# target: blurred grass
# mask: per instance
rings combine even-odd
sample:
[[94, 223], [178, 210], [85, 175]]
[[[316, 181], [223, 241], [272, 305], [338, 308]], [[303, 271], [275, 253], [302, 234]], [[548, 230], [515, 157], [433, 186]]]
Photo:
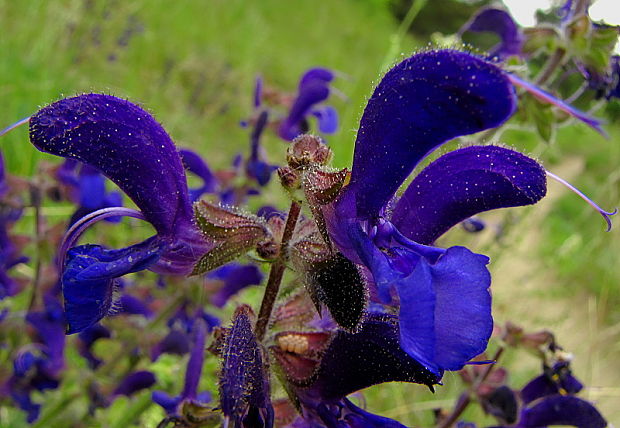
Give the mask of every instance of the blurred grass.
[[[335, 69], [344, 75], [334, 84], [349, 100], [330, 99], [342, 118], [339, 132], [328, 139], [336, 154], [335, 165], [350, 166], [355, 132], [365, 100], [380, 77], [381, 68], [401, 52], [409, 54], [417, 45], [409, 36], [402, 36], [384, 0], [328, 2], [269, 0], [258, 2], [226, 0], [172, 2], [161, 0], [56, 1], [32, 0], [25, 2], [0, 0], [0, 100], [0, 127], [15, 122], [58, 98], [83, 92], [102, 91], [143, 103], [162, 122], [178, 145], [192, 147], [205, 155], [212, 166], [226, 166], [235, 152], [247, 152], [248, 131], [239, 127], [237, 122], [250, 114], [254, 77], [261, 73], [267, 84], [293, 91], [302, 72], [313, 65]], [[530, 274], [528, 286], [515, 296], [515, 282], [506, 280], [521, 273], [497, 269], [494, 287], [500, 313], [496, 313], [497, 321], [506, 321], [512, 306], [546, 314], [552, 304], [574, 305], [591, 298], [596, 300], [596, 321], [610, 326], [620, 321], [620, 271], [617, 260], [620, 248], [617, 229], [606, 235], [602, 219], [573, 194], [565, 193], [550, 204], [537, 227], [514, 230], [503, 243], [489, 245], [489, 253], [494, 260], [510, 259], [524, 234], [536, 234], [536, 244], [521, 256], [538, 260], [539, 275]], [[608, 209], [618, 204], [620, 187], [620, 132], [614, 127], [607, 142], [580, 124], [561, 128], [551, 146], [542, 145], [531, 131], [509, 130], [499, 140], [542, 158], [549, 169], [561, 174], [566, 158], [579, 160], [579, 174], [570, 177], [572, 182]], [[459, 386], [458, 375], [448, 373], [434, 396], [420, 386], [390, 384], [372, 388], [366, 396], [368, 408], [411, 425], [430, 425], [433, 407], [449, 408]], [[25, 127], [4, 136], [0, 144], [11, 174], [32, 175], [39, 160], [52, 158], [36, 151], [28, 142]], [[121, 422], [131, 403], [125, 400], [115, 403], [109, 412], [99, 412], [87, 421], [109, 427]], [[159, 361], [155, 369], [164, 386], [174, 384], [185, 361], [174, 358]], [[285, 145], [272, 136], [265, 136], [271, 162], [278, 163], [284, 158]], [[24, 425], [22, 412], [0, 410], [0, 426], [16, 427]], [[618, 342], [618, 332], [603, 329], [607, 342], [600, 344], [596, 336], [582, 349], [571, 349], [578, 358], [586, 349]], [[163, 415], [154, 405], [142, 416], [143, 426], [154, 426]], [[456, 233], [447, 239], [477, 249], [477, 238]], [[534, 360], [514, 381], [518, 387], [539, 370]], [[50, 396], [46, 408], [76, 390], [73, 384]], [[77, 400], [66, 412], [79, 415], [85, 402]], [[242, 297], [251, 301], [259, 298], [259, 288]], [[214, 359], [208, 359], [206, 373], [218, 370]], [[578, 324], [583, 321], [577, 311], [568, 311]], [[214, 391], [213, 378], [205, 377], [205, 386]], [[481, 414], [474, 410], [469, 419], [483, 421]], [[571, 330], [558, 331], [560, 342]], [[70, 365], [81, 359], [70, 354]], [[553, 272], [551, 283], [543, 273]]]

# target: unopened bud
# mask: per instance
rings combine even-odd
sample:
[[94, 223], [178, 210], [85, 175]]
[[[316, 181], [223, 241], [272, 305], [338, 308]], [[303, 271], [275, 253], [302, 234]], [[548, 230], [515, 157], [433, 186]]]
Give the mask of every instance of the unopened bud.
[[319, 137], [307, 134], [299, 136], [293, 140], [287, 152], [287, 162], [292, 168], [297, 169], [312, 165], [326, 165], [331, 158], [332, 152], [322, 141]]

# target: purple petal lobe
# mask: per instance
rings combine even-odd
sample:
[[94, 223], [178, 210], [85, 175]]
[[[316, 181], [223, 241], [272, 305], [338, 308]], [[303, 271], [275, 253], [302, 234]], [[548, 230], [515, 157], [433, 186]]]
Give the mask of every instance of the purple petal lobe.
[[441, 376], [430, 372], [417, 361], [404, 352], [399, 342], [399, 328], [396, 318], [392, 316], [374, 314], [369, 316], [357, 333], [350, 333], [339, 330], [322, 357], [321, 363], [314, 382], [309, 386], [309, 390], [318, 392], [321, 398], [327, 400], [336, 400], [358, 390], [383, 382], [398, 381], [424, 384], [430, 387], [439, 382]]
[[186, 169], [198, 177], [203, 181], [203, 185], [197, 188], [189, 190], [190, 198], [193, 203], [200, 198], [205, 193], [211, 193], [215, 191], [217, 184], [217, 180], [204, 160], [196, 153], [188, 149], [180, 149], [179, 153]]
[[487, 8], [480, 11], [465, 28], [466, 31], [481, 32], [491, 32], [497, 34], [501, 40], [500, 44], [490, 52], [490, 56], [504, 58], [511, 55], [520, 55], [523, 42], [523, 37], [517, 25], [509, 13], [502, 9], [491, 8]]
[[546, 193], [546, 174], [544, 169], [534, 160], [515, 151], [495, 146], [472, 146], [450, 152], [442, 156], [425, 168], [411, 183], [398, 202], [394, 210], [392, 221], [402, 234], [415, 241], [424, 244], [430, 244], [450, 228], [473, 215], [487, 210], [532, 204], [538, 202]]
[[303, 91], [304, 87], [320, 82], [327, 83], [331, 82], [334, 78], [334, 72], [326, 68], [319, 67], [315, 67], [307, 70], [301, 78], [298, 86], [299, 92]]
[[77, 333], [89, 327], [107, 315], [113, 302], [114, 279], [131, 272], [136, 272], [145, 269], [157, 261], [165, 247], [161, 240], [151, 238], [138, 244], [119, 250], [109, 250], [97, 245], [85, 245], [72, 248], [68, 253], [68, 257], [62, 280], [67, 326], [67, 334]]
[[338, 128], [338, 116], [337, 112], [335, 108], [331, 106], [323, 106], [313, 110], [312, 113], [318, 119], [318, 123], [320, 132], [324, 133], [329, 134], [336, 132]]
[[183, 165], [172, 141], [161, 125], [147, 112], [133, 103], [112, 96], [97, 94], [88, 94], [61, 100], [42, 109], [30, 119], [30, 140], [39, 150], [67, 158], [76, 159], [97, 169], [118, 185], [136, 204], [160, 234], [171, 234], [180, 222], [190, 222], [192, 213]]
[[519, 426], [525, 428], [534, 428], [545, 427], [549, 425], [557, 425], [574, 426], [580, 428], [603, 428], [607, 426], [607, 422], [593, 405], [586, 401], [574, 396], [554, 395], [538, 401], [532, 406], [526, 409], [522, 412]]
[[262, 282], [263, 274], [257, 266], [249, 264], [244, 265], [232, 262], [207, 274], [208, 279], [220, 280], [224, 283], [219, 290], [211, 296], [211, 302], [218, 307], [223, 307], [230, 298], [241, 290], [252, 285], [258, 285]]
[[151, 371], [136, 371], [126, 376], [113, 392], [113, 396], [120, 395], [130, 396], [143, 389], [148, 389], [156, 383], [156, 377]]
[[356, 196], [357, 218], [374, 218], [392, 196], [417, 163], [428, 153], [447, 140], [498, 126], [510, 117], [515, 110], [516, 102], [514, 90], [504, 73], [494, 65], [467, 53], [451, 50], [438, 50], [417, 54], [399, 64], [387, 73], [375, 90], [367, 105], [361, 120], [356, 142], [350, 189]]
[[312, 80], [300, 87], [300, 91], [287, 117], [281, 124], [278, 131], [279, 136], [285, 140], [292, 141], [296, 137], [303, 132], [300, 124], [304, 118], [308, 115], [313, 106], [325, 100], [329, 97], [330, 91], [327, 83], [320, 80]]
[[439, 373], [443, 370], [460, 370], [465, 363], [485, 350], [492, 331], [493, 323], [491, 314], [490, 275], [486, 267], [488, 257], [475, 254], [463, 247], [451, 247], [433, 264], [428, 263], [425, 258], [421, 258], [416, 267], [410, 275], [396, 282], [396, 286], [400, 297], [400, 336], [403, 349], [427, 368], [435, 373]]
[[193, 334], [194, 336], [194, 342], [188, 363], [185, 375], [185, 383], [182, 395], [183, 399], [189, 399], [193, 400], [197, 398], [197, 391], [202, 372], [202, 368], [204, 360], [205, 345], [207, 332], [207, 326], [204, 320], [198, 317], [194, 322]]

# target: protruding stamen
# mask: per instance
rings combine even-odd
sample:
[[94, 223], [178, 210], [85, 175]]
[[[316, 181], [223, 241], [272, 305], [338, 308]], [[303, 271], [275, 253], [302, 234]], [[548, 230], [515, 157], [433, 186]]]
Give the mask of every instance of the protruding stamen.
[[31, 116], [29, 116], [7, 127], [0, 131], [0, 137], [8, 133], [14, 129], [20, 126], [25, 124], [30, 120]]
[[565, 180], [550, 172], [546, 171], [547, 176], [553, 179], [562, 184], [568, 188], [579, 196], [602, 215], [605, 220], [607, 224], [607, 231], [610, 231], [612, 227], [612, 222], [610, 217], [614, 215], [618, 212], [617, 208], [612, 212], [605, 211], [583, 193]]
[[58, 268], [61, 273], [64, 266], [65, 258], [67, 252], [76, 242], [85, 231], [88, 228], [95, 223], [110, 217], [115, 217], [122, 216], [131, 217], [143, 220], [145, 219], [144, 215], [139, 211], [133, 209], [122, 207], [110, 207], [95, 211], [83, 217], [72, 225], [65, 234], [59, 248]]
[[569, 115], [576, 118], [591, 127], [602, 135], [606, 137], [608, 136], [601, 127], [601, 122], [598, 120], [575, 108], [564, 101], [528, 82], [508, 72], [507, 75], [512, 84], [523, 89], [542, 102], [554, 105]]

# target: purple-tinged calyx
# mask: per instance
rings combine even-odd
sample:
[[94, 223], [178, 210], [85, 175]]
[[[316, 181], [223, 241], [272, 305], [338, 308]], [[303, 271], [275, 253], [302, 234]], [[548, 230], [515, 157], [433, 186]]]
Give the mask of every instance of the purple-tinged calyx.
[[269, 376], [265, 371], [263, 360], [263, 351], [254, 334], [251, 321], [252, 313], [249, 306], [241, 306], [234, 312], [232, 325], [226, 335], [222, 349], [222, 363], [220, 377], [220, 406], [226, 419], [239, 427], [262, 427], [269, 428], [273, 426], [274, 420], [273, 408], [270, 399]]

